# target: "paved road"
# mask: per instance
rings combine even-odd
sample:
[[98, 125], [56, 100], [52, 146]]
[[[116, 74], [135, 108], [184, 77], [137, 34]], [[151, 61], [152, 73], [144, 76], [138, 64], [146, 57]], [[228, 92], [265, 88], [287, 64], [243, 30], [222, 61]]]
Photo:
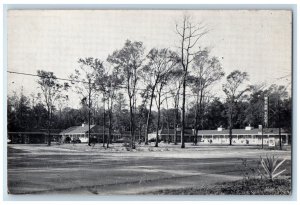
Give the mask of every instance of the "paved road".
[[[207, 146], [193, 147], [183, 150], [178, 147], [160, 148], [154, 149], [150, 148], [144, 149], [134, 152], [130, 152], [121, 150], [117, 147], [106, 150], [99, 148], [90, 148], [83, 144], [75, 147], [71, 145], [55, 146], [48, 147], [44, 145], [9, 145], [8, 150], [8, 187], [11, 194], [37, 194], [42, 193], [63, 194], [67, 193], [86, 194], [99, 194], [103, 195], [118, 194], [135, 194], [167, 188], [199, 187], [206, 186], [219, 182], [235, 180], [242, 178], [242, 159], [247, 159], [250, 166], [255, 166], [258, 158], [267, 154], [271, 154], [290, 159], [291, 151], [278, 151], [262, 150], [252, 147]], [[284, 165], [287, 170], [286, 175], [290, 175], [290, 160], [287, 160]]]

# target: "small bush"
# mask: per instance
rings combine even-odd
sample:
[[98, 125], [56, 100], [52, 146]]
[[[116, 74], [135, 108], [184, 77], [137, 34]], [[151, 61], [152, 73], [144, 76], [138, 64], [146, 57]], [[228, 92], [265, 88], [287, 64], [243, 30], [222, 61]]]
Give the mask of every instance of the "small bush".
[[262, 158], [261, 156], [261, 165], [263, 168], [264, 172], [261, 172], [262, 175], [266, 178], [271, 179], [269, 180], [273, 181], [273, 179], [277, 177], [285, 171], [287, 170], [285, 169], [284, 169], [280, 171], [276, 172], [279, 167], [287, 160], [285, 159], [284, 159], [281, 161], [280, 162], [278, 157], [271, 156], [273, 157], [266, 156], [266, 158]]

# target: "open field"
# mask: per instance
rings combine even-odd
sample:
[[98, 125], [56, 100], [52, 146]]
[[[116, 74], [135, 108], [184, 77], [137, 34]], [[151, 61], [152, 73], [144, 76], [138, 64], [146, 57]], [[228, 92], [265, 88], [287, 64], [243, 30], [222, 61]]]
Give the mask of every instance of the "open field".
[[274, 150], [262, 150], [254, 146], [235, 146], [207, 145], [194, 146], [187, 144], [187, 149], [180, 149], [180, 145], [171, 145], [160, 143], [160, 147], [156, 148], [152, 146], [137, 147], [135, 151], [128, 151], [119, 144], [113, 144], [108, 150], [98, 144], [93, 147], [89, 147], [85, 144], [71, 144], [53, 145], [49, 147], [45, 145], [21, 144], [12, 144], [8, 145], [8, 189], [11, 194], [39, 194], [43, 193], [56, 194], [63, 194], [67, 193], [78, 194], [98, 194], [102, 195], [119, 194], [139, 194], [166, 189], [195, 188], [193, 187], [203, 188], [217, 183], [226, 182], [242, 179], [242, 159], [247, 159], [249, 166], [257, 166], [257, 161], [260, 156], [273, 155], [289, 159], [282, 165], [287, 171], [282, 175], [291, 176], [291, 151], [288, 149], [284, 151]]

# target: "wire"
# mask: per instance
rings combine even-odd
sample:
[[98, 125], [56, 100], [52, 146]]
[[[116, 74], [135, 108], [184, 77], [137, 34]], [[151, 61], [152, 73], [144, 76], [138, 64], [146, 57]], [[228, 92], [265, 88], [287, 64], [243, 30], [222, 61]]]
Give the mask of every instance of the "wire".
[[[33, 74], [21, 72], [11, 71], [6, 71], [9, 73], [13, 74], [29, 76], [34, 77], [52, 78], [54, 77], [42, 76], [37, 74]], [[66, 79], [66, 78], [55, 77], [55, 79], [60, 80], [67, 81], [71, 82], [84, 83], [88, 84], [90, 82], [85, 81], [77, 80]], [[168, 98], [177, 96], [175, 95], [177, 94], [169, 94], [171, 93], [176, 90], [177, 90], [177, 88], [175, 89], [164, 92], [161, 92], [161, 94], [162, 96], [167, 95]], [[194, 97], [198, 96], [196, 94], [192, 94], [186, 93], [185, 96], [188, 97]], [[134, 88], [137, 90], [143, 91], [143, 92], [147, 90], [146, 88], [142, 89], [143, 88]], [[127, 87], [125, 86], [119, 86], [119, 88], [123, 89], [127, 89]], [[179, 95], [183, 95], [180, 91]]]
[[[42, 76], [37, 74], [33, 74], [21, 72], [11, 71], [7, 71], [8, 73], [22, 75], [35, 77], [52, 78], [54, 77]], [[90, 83], [86, 81], [74, 80], [63, 78], [55, 77], [55, 79], [60, 80], [72, 82], [83, 83], [89, 84], [87, 83]], [[162, 95], [168, 94], [172, 92], [173, 90], [169, 90], [171, 91], [163, 92], [162, 91]], [[148, 89], [136, 88], [136, 90], [145, 91]], [[186, 94], [186, 96], [196, 96], [198, 95], [190, 94]], [[119, 88], [126, 89], [128, 89], [124, 86], [119, 86]], [[174, 94], [170, 96], [174, 96], [177, 94]], [[179, 94], [182, 95], [182, 93]], [[173, 89], [175, 90], [177, 89]]]
[[[11, 71], [7, 71], [8, 73], [15, 74], [30, 76], [35, 77], [51, 78], [52, 78], [54, 77], [43, 76], [35, 74], [32, 74], [20, 72]], [[86, 84], [90, 83], [85, 81], [74, 80], [62, 78], [55, 77], [55, 79], [67, 81], [74, 82], [88, 83]]]

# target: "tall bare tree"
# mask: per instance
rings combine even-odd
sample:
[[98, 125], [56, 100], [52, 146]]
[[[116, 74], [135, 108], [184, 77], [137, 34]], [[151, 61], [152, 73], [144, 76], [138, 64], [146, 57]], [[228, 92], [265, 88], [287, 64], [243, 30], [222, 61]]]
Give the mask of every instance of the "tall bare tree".
[[113, 54], [108, 56], [107, 61], [113, 65], [114, 65], [116, 69], [120, 69], [121, 74], [124, 78], [126, 88], [129, 100], [130, 116], [130, 124], [131, 142], [131, 146], [134, 150], [135, 146], [135, 137], [134, 133], [135, 129], [134, 120], [135, 122], [134, 115], [134, 111], [136, 99], [137, 88], [137, 84], [139, 77], [139, 71], [142, 66], [143, 60], [144, 47], [142, 42], [131, 42], [128, 39], [122, 49], [114, 51]]
[[75, 73], [70, 75], [70, 77], [71, 81], [74, 86], [76, 92], [82, 96], [82, 102], [86, 102], [84, 103], [87, 104], [88, 108], [88, 127], [89, 125], [88, 134], [88, 144], [90, 147], [91, 143], [90, 132], [92, 103], [92, 99], [96, 94], [99, 90], [96, 86], [95, 82], [99, 77], [103, 76], [103, 63], [100, 59], [91, 57], [87, 57], [89, 58], [81, 58], [77, 61], [80, 65], [80, 70], [76, 69], [75, 68]]
[[183, 71], [177, 67], [173, 72], [172, 70], [172, 74], [170, 77], [170, 81], [167, 92], [170, 93], [171, 98], [173, 102], [174, 107], [173, 114], [174, 115], [173, 122], [173, 127], [174, 137], [173, 141], [176, 146], [177, 144], [177, 129], [179, 124], [180, 124], [179, 120], [180, 116], [179, 110], [180, 96], [180, 91], [182, 87], [182, 83]]
[[204, 105], [203, 107], [205, 97], [209, 97], [206, 94], [210, 92], [210, 88], [225, 75], [222, 67], [219, 61], [216, 57], [209, 57], [209, 53], [208, 49], [201, 50], [195, 55], [193, 65], [192, 76], [190, 76], [191, 80], [192, 92], [196, 95], [195, 109], [194, 126], [193, 124], [194, 134], [194, 144], [197, 145], [197, 139], [198, 129], [203, 129]]
[[[166, 84], [170, 77], [170, 72], [174, 69], [176, 64], [179, 63], [179, 59], [176, 53], [171, 51], [167, 49], [158, 49], [154, 48], [150, 50], [147, 56], [148, 63], [143, 67], [142, 74], [145, 83], [150, 92], [150, 99], [149, 110], [147, 118], [146, 128], [145, 135], [145, 144], [148, 144], [148, 138], [149, 126], [154, 96], [155, 98], [155, 90], [158, 94], [158, 124], [159, 124], [161, 99], [161, 92], [163, 88]], [[158, 146], [158, 144], [155, 145]]]
[[176, 31], [180, 38], [180, 45], [179, 47], [180, 51], [181, 63], [183, 72], [182, 87], [182, 101], [181, 128], [181, 148], [185, 148], [184, 136], [185, 134], [185, 115], [186, 89], [186, 80], [188, 73], [190, 65], [193, 61], [195, 56], [198, 52], [199, 51], [194, 51], [194, 49], [199, 41], [208, 31], [207, 27], [202, 23], [204, 22], [197, 24], [193, 23], [191, 17], [187, 15], [184, 15], [181, 25], [176, 24]]
[[229, 145], [232, 145], [232, 137], [233, 121], [234, 113], [235, 115], [236, 104], [245, 93], [245, 92], [249, 91], [249, 88], [241, 88], [241, 86], [244, 82], [248, 80], [248, 75], [246, 72], [242, 72], [238, 70], [235, 70], [229, 74], [226, 79], [226, 83], [221, 86], [223, 86], [223, 90], [226, 95], [227, 106], [226, 110], [227, 112], [229, 131], [229, 141], [230, 139]]
[[47, 115], [48, 121], [47, 126], [48, 132], [48, 136], [47, 143], [49, 147], [51, 144], [51, 137], [50, 133], [52, 121], [52, 115], [55, 102], [56, 101], [62, 96], [62, 90], [64, 89], [68, 89], [69, 85], [66, 83], [63, 84], [58, 82], [58, 78], [53, 74], [55, 73], [42, 70], [37, 70], [37, 74], [39, 77], [38, 81], [39, 86], [42, 91], [42, 95], [44, 99], [44, 102], [46, 106], [47, 110]]
[[108, 73], [108, 71], [105, 72], [103, 77], [97, 78], [96, 83], [100, 88], [104, 94], [104, 98], [106, 99], [107, 103], [108, 112], [109, 126], [109, 131], [107, 139], [107, 149], [109, 146], [110, 140], [112, 139], [112, 135], [113, 117], [113, 112], [114, 102], [117, 96], [116, 94], [117, 90], [119, 90], [121, 85], [123, 81], [122, 76], [119, 75], [119, 71], [120, 70], [116, 69], [111, 72], [113, 73]]

